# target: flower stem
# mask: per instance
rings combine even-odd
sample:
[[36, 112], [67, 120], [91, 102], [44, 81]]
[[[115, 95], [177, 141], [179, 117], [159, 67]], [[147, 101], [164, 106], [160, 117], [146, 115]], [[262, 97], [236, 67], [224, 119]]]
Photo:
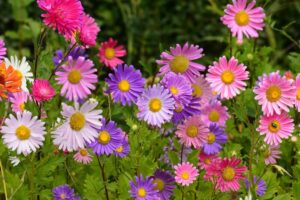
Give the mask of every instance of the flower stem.
[[184, 148], [184, 144], [182, 144], [180, 156], [180, 163], [184, 162], [183, 161], [183, 154]]
[[3, 187], [5, 196], [5, 200], [8, 200], [7, 190], [5, 178], [4, 173], [4, 169], [2, 164], [2, 160], [0, 160], [0, 167], [2, 179]]
[[101, 174], [103, 179], [105, 191], [106, 200], [109, 200], [109, 196], [107, 186], [107, 181], [105, 173], [105, 169], [104, 162], [102, 165], [100, 160], [98, 155], [97, 157], [96, 155], [100, 169]]
[[37, 74], [38, 62], [41, 51], [41, 47], [43, 43], [45, 38], [46, 38], [47, 32], [47, 28], [44, 28], [41, 33], [38, 41], [35, 48], [34, 69], [34, 79], [38, 78], [37, 77]]

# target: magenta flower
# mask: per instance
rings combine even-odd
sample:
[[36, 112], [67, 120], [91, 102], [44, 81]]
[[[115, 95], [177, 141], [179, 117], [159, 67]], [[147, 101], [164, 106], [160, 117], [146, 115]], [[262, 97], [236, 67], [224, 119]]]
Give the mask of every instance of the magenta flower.
[[39, 102], [44, 101], [48, 101], [52, 99], [55, 95], [55, 90], [51, 85], [48, 80], [47, 80], [38, 79], [34, 81], [32, 88], [32, 93], [33, 99]]
[[1, 61], [4, 57], [5, 55], [6, 57], [6, 50], [8, 49], [5, 48], [5, 44], [4, 40], [0, 39], [0, 59]]
[[212, 89], [209, 83], [202, 74], [200, 76], [196, 78], [194, 83], [192, 85], [193, 92], [193, 96], [197, 98], [200, 98], [200, 105], [202, 109], [205, 106], [214, 98]]
[[202, 113], [202, 120], [203, 120], [205, 124], [215, 123], [221, 126], [224, 126], [226, 122], [229, 117], [229, 115], [227, 111], [227, 107], [226, 106], [222, 106], [221, 102], [217, 101], [212, 101], [203, 108]]
[[187, 186], [193, 183], [196, 179], [199, 174], [197, 168], [192, 165], [191, 163], [187, 162], [184, 163], [175, 165], [174, 167], [175, 171], [175, 181], [180, 184], [184, 186]]
[[205, 170], [212, 164], [214, 160], [219, 159], [218, 154], [213, 154], [209, 155], [207, 154], [202, 150], [199, 155], [198, 158], [199, 156], [199, 161], [198, 165], [200, 168], [201, 169], [205, 169]]
[[73, 158], [76, 162], [84, 164], [88, 164], [92, 161], [92, 157], [91, 155], [86, 148], [80, 148], [77, 152], [73, 157]]
[[300, 74], [298, 74], [294, 83], [296, 88], [296, 93], [295, 106], [299, 113], [300, 111]]
[[25, 92], [17, 92], [15, 93], [11, 93], [9, 97], [9, 100], [12, 104], [12, 108], [13, 112], [17, 113], [18, 112], [23, 112], [25, 109], [25, 103], [29, 100], [31, 99], [29, 95], [29, 93]]

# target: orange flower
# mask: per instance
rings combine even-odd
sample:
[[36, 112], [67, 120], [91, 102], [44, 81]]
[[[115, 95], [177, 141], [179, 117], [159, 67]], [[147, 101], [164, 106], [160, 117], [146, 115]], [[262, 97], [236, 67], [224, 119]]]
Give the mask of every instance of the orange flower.
[[1, 62], [0, 65], [0, 97], [7, 98], [7, 92], [11, 92], [12, 93], [21, 91], [21, 84], [22, 86], [21, 78], [16, 70], [14, 70], [12, 66], [9, 66], [7, 69], [4, 62]]

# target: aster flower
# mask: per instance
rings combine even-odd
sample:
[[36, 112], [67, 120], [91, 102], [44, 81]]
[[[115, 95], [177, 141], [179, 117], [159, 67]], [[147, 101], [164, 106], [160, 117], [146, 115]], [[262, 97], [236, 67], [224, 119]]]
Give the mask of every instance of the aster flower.
[[121, 102], [123, 106], [124, 105], [128, 104], [129, 105], [136, 102], [137, 99], [139, 95], [143, 92], [145, 81], [142, 77], [140, 70], [135, 70], [133, 65], [129, 66], [125, 64], [126, 65], [119, 65], [114, 69], [114, 73], [110, 73], [108, 78], [106, 78], [106, 82], [107, 82], [109, 86], [109, 90], [108, 90], [112, 95], [113, 101], [116, 102]]
[[106, 64], [104, 65], [108, 67], [111, 69], [115, 68], [118, 65], [123, 63], [123, 59], [122, 61], [120, 58], [125, 56], [126, 55], [126, 51], [122, 45], [118, 45], [118, 41], [111, 38], [109, 38], [109, 40], [105, 42], [101, 43], [101, 47], [100, 47], [98, 55], [100, 59], [100, 62]]
[[53, 135], [54, 141], [53, 139], [54, 144], [58, 146], [60, 150], [66, 151], [66, 150], [70, 152], [78, 150], [80, 148], [84, 148], [86, 143], [94, 141], [98, 134], [96, 129], [100, 129], [102, 125], [101, 121], [102, 115], [101, 117], [102, 110], [96, 110], [97, 102], [86, 101], [80, 108], [79, 104], [75, 102], [75, 107], [69, 106], [63, 103], [62, 106], [62, 110], [61, 115], [67, 120], [55, 130]]
[[185, 106], [184, 106], [177, 102], [175, 103], [175, 107], [172, 119], [173, 122], [177, 124], [191, 116], [201, 114], [201, 103], [200, 105], [201, 99], [196, 97], [192, 97], [192, 98], [189, 104]]
[[221, 102], [217, 101], [212, 101], [203, 108], [202, 113], [202, 119], [206, 124], [215, 123], [221, 126], [224, 126], [226, 122], [229, 117], [227, 110], [227, 107], [221, 105]]
[[11, 114], [5, 121], [5, 126], [3, 126], [1, 131], [2, 133], [3, 143], [10, 149], [14, 151], [16, 150], [18, 155], [22, 153], [26, 155], [36, 151], [42, 145], [45, 138], [44, 135], [46, 134], [44, 124], [45, 123], [41, 121], [35, 116], [33, 117], [31, 113], [25, 110], [23, 113], [18, 112], [15, 116]]
[[2, 60], [6, 54], [6, 50], [8, 49], [5, 48], [5, 44], [4, 40], [0, 39], [0, 60]]
[[7, 98], [7, 93], [11, 93], [20, 92], [22, 83], [21, 78], [16, 70], [11, 66], [8, 66], [8, 68], [4, 62], [1, 62], [0, 65], [0, 97], [5, 98]]
[[161, 85], [155, 85], [145, 90], [139, 98], [138, 97], [137, 103], [139, 111], [137, 115], [139, 119], [141, 119], [147, 122], [148, 124], [161, 127], [161, 123], [162, 124], [171, 120], [174, 108], [174, 100], [168, 90], [164, 89]]
[[213, 66], [209, 66], [207, 77], [206, 79], [210, 84], [213, 90], [220, 94], [222, 100], [223, 99], [230, 99], [234, 97], [239, 94], [241, 90], [245, 90], [245, 86], [246, 86], [245, 80], [249, 80], [249, 74], [246, 70], [246, 67], [242, 64], [238, 64], [238, 60], [233, 57], [232, 56], [228, 62], [225, 56], [224, 56], [219, 59], [219, 62], [215, 62], [214, 61]]
[[10, 60], [6, 58], [4, 59], [6, 64], [6, 66], [11, 66], [16, 70], [19, 77], [22, 81], [22, 85], [21, 87], [23, 91], [28, 92], [27, 83], [27, 81], [32, 82], [33, 80], [33, 74], [30, 72], [31, 68], [27, 61], [25, 57], [23, 57], [21, 61], [15, 56], [16, 57], [11, 56], [10, 59]]
[[256, 38], [259, 36], [257, 31], [259, 31], [263, 30], [264, 24], [264, 20], [265, 14], [263, 8], [259, 7], [254, 8], [256, 1], [254, 0], [249, 4], [246, 7], [247, 1], [248, 0], [233, 0], [233, 4], [228, 4], [226, 9], [225, 10], [225, 14], [221, 19], [224, 25], [228, 25], [227, 26], [231, 31], [234, 37], [237, 37], [238, 43], [242, 44], [243, 40], [243, 35], [245, 35], [248, 39], [249, 37]]
[[66, 183], [65, 185], [61, 185], [54, 188], [53, 189], [53, 194], [54, 200], [74, 200], [76, 197], [74, 191], [75, 190], [68, 185]]
[[296, 88], [296, 95], [295, 106], [299, 113], [300, 111], [300, 74], [298, 74], [294, 83]]
[[202, 48], [201, 48], [197, 45], [190, 45], [186, 42], [182, 48], [178, 43], [175, 48], [170, 47], [170, 53], [164, 52], [160, 55], [161, 59], [162, 60], [156, 60], [157, 64], [161, 66], [160, 70], [160, 74], [165, 74], [171, 71], [177, 74], [181, 74], [187, 78], [191, 83], [194, 82], [195, 77], [197, 77], [200, 75], [199, 71], [204, 71], [206, 67], [202, 65], [194, 62], [192, 61], [201, 58], [205, 54], [202, 54], [203, 50]]
[[33, 82], [32, 91], [32, 95], [34, 99], [35, 100], [39, 102], [46, 101], [48, 101], [52, 99], [55, 95], [55, 89], [53, 88], [48, 80], [38, 79], [37, 79]]
[[22, 161], [16, 156], [10, 156], [9, 159], [12, 165], [15, 167], [18, 165], [20, 165], [18, 164]]
[[29, 93], [25, 92], [19, 92], [15, 93], [12, 93], [9, 98], [9, 101], [13, 104], [11, 105], [13, 112], [17, 113], [18, 112], [23, 112], [25, 109], [25, 104], [30, 98]]
[[215, 159], [218, 159], [218, 155], [216, 154], [207, 154], [202, 150], [199, 155], [198, 158], [199, 156], [199, 164], [198, 164], [201, 170], [202, 169], [206, 169], [212, 164]]
[[255, 98], [258, 102], [259, 105], [262, 105], [262, 110], [265, 115], [269, 116], [275, 113], [280, 115], [283, 109], [283, 111], [289, 112], [289, 107], [292, 107], [295, 101], [296, 95], [296, 88], [292, 83], [293, 81], [285, 79], [280, 76], [279, 72], [273, 72], [268, 75], [263, 75], [263, 77], [260, 77], [254, 89], [254, 93], [256, 94]]
[[206, 154], [217, 154], [222, 149], [222, 145], [226, 143], [227, 139], [227, 135], [225, 134], [224, 129], [220, 127], [216, 124], [215, 123], [211, 123], [209, 126], [209, 132], [207, 138], [207, 143], [204, 143], [203, 150]]
[[192, 165], [192, 164], [188, 162], [183, 162], [185, 163], [175, 165], [174, 167], [176, 176], [175, 177], [175, 181], [179, 184], [184, 185], [182, 186], [187, 186], [193, 183], [196, 179], [199, 174], [197, 168]]
[[77, 152], [73, 157], [73, 159], [79, 163], [85, 164], [89, 164], [92, 160], [92, 157], [86, 148], [80, 148]]
[[79, 37], [82, 44], [89, 46], [95, 46], [98, 33], [100, 32], [100, 28], [99, 27], [95, 21], [95, 19], [90, 16], [86, 14], [83, 17], [83, 21], [81, 27], [80, 26]]
[[130, 151], [130, 146], [127, 140], [123, 139], [123, 141], [119, 147], [117, 147], [115, 151], [115, 155], [122, 158], [126, 156], [127, 156]]
[[167, 200], [172, 196], [174, 188], [176, 187], [175, 184], [175, 179], [170, 173], [166, 171], [156, 170], [153, 177], [153, 182], [155, 185], [154, 189], [158, 190], [158, 197], [163, 200]]
[[103, 126], [99, 129], [97, 129], [98, 133], [98, 135], [94, 139], [89, 145], [90, 148], [92, 148], [95, 154], [100, 155], [106, 154], [107, 155], [113, 154], [122, 143], [123, 139], [122, 135], [122, 131], [121, 129], [117, 127], [116, 123], [110, 120], [107, 124], [104, 118], [102, 121]]
[[[81, 47], [75, 47], [74, 49], [70, 51], [69, 56], [70, 58], [70, 56], [74, 59], [72, 60], [77, 60], [79, 56], [83, 57], [87, 57], [85, 53], [85, 49]], [[57, 66], [61, 63], [63, 58], [64, 58], [64, 53], [61, 49], [55, 51], [55, 55], [52, 59], [53, 62], [55, 66]], [[68, 59], [69, 58], [65, 58], [64, 62], [66, 62]], [[69, 49], [69, 51], [71, 47], [70, 45]]]
[[180, 142], [186, 146], [189, 147], [199, 148], [203, 146], [207, 139], [209, 132], [208, 128], [204, 125], [201, 119], [200, 115], [195, 115], [185, 120], [184, 124], [182, 124], [178, 125], [176, 133], [176, 136], [180, 138]]
[[151, 200], [155, 198], [158, 193], [158, 191], [153, 188], [155, 188], [155, 184], [152, 182], [152, 178], [146, 177], [144, 178], [141, 174], [138, 178], [138, 176], [135, 177], [135, 181], [130, 181], [130, 186], [131, 188], [129, 192], [131, 197], [135, 199], [136, 200]]
[[271, 164], [275, 164], [277, 159], [281, 158], [280, 157], [281, 152], [280, 150], [280, 146], [276, 145], [269, 145], [264, 153], [265, 160], [265, 164], [267, 165]]
[[261, 116], [260, 120], [260, 124], [257, 130], [262, 135], [266, 135], [265, 139], [263, 140], [268, 144], [273, 145], [277, 145], [282, 142], [282, 138], [287, 138], [292, 135], [293, 129], [294, 131], [294, 126], [293, 119], [292, 119], [284, 112], [283, 112], [279, 115], [275, 114], [271, 116]]
[[96, 73], [97, 69], [93, 68], [94, 64], [91, 60], [80, 57], [76, 60], [69, 56], [67, 63], [61, 66], [60, 70], [56, 72], [56, 79], [61, 86], [62, 84], [61, 95], [66, 95], [66, 98], [71, 101], [73, 100], [77, 101], [77, 100], [86, 98], [90, 94], [92, 89], [93, 90], [96, 88], [94, 84], [98, 82]]
[[79, 29], [82, 22], [84, 13], [82, 5], [80, 1], [81, 0], [63, 0], [65, 1], [57, 0], [37, 0], [38, 6], [46, 12], [42, 15], [44, 24], [49, 27], [55, 30], [57, 29], [59, 33], [68, 37], [72, 36], [75, 32], [78, 28]]
[[213, 98], [213, 92], [211, 87], [209, 83], [205, 79], [203, 75], [201, 75], [196, 78], [194, 83], [192, 85], [193, 92], [192, 95], [197, 98], [200, 98], [200, 102], [201, 106], [202, 107], [209, 103]]
[[[255, 186], [255, 190], [257, 195], [260, 196], [264, 195], [267, 189], [266, 182], [264, 180], [260, 179], [260, 180], [255, 176], [254, 175], [253, 180]], [[248, 189], [249, 191], [249, 189], [252, 185], [250, 180], [246, 179], [245, 182], [247, 191]]]

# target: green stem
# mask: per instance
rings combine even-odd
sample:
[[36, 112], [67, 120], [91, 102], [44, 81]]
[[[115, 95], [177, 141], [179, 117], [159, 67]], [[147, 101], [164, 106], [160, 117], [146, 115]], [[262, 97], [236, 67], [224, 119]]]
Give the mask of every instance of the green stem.
[[36, 45], [35, 51], [34, 66], [34, 79], [38, 78], [37, 77], [37, 74], [38, 62], [41, 51], [41, 47], [43, 43], [45, 38], [46, 38], [47, 33], [47, 29], [45, 27], [40, 35], [39, 39]]
[[31, 165], [31, 169], [28, 175], [29, 182], [30, 188], [31, 199], [34, 200], [38, 199], [37, 198], [36, 194], [35, 193], [35, 187], [34, 183], [35, 173], [35, 163], [34, 165], [35, 161], [34, 163], [35, 154], [32, 154], [32, 159], [29, 159], [29, 161]]
[[0, 160], [0, 167], [2, 179], [3, 187], [5, 196], [5, 200], [8, 200], [7, 190], [5, 178], [4, 173], [4, 169], [2, 164], [2, 160]]
[[109, 196], [107, 186], [107, 181], [105, 172], [105, 168], [104, 163], [102, 165], [100, 160], [98, 155], [97, 157], [96, 155], [98, 163], [100, 168], [100, 172], [102, 176], [104, 184], [105, 192], [106, 200], [109, 200]]

